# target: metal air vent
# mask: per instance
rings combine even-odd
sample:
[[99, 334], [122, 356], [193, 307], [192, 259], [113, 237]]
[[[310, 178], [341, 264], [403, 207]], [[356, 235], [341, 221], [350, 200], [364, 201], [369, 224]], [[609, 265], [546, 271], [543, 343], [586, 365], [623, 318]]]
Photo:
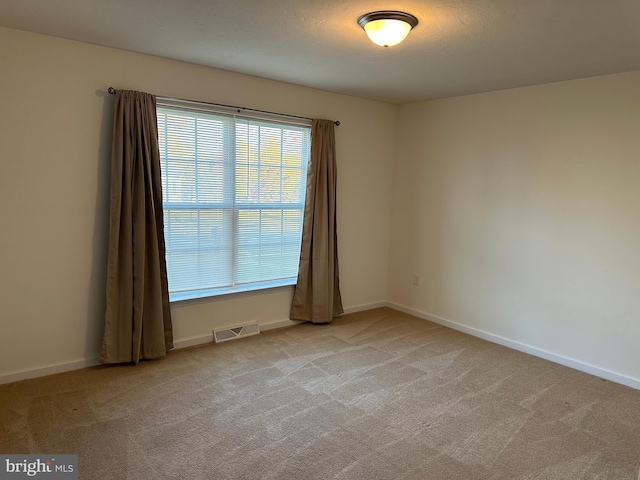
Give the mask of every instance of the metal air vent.
[[232, 340], [237, 338], [249, 336], [256, 335], [260, 333], [260, 329], [258, 324], [248, 324], [250, 325], [245, 325], [233, 327], [217, 330], [213, 330], [214, 342], [219, 343], [225, 341]]

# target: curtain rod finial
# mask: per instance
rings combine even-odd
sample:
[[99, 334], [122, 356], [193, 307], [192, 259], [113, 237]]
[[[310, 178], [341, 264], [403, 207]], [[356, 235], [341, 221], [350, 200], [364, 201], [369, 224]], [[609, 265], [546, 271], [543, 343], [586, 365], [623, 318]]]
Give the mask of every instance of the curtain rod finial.
[[340, 126], [340, 121], [336, 121], [333, 123], [337, 126]]
[[108, 87], [108, 93], [113, 95], [113, 94], [117, 93], [116, 92], [115, 88], [111, 87]]

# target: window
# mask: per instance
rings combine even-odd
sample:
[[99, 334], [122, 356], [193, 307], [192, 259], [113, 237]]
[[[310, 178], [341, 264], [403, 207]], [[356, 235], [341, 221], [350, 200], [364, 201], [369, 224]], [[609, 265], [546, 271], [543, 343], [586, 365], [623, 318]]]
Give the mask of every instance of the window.
[[162, 176], [166, 257], [171, 301], [294, 284], [298, 273], [307, 168], [310, 148], [310, 126], [286, 123], [268, 118], [252, 118], [222, 111], [211, 111], [206, 107], [159, 102], [157, 110], [159, 142]]

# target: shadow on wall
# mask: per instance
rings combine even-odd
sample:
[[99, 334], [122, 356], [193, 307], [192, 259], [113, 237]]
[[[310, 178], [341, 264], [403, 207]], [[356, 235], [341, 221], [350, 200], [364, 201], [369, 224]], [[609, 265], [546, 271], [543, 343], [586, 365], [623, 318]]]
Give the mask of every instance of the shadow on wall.
[[95, 159], [98, 163], [96, 183], [95, 216], [92, 245], [92, 257], [87, 314], [87, 323], [85, 347], [85, 358], [92, 360], [99, 357], [104, 329], [104, 318], [106, 303], [105, 297], [107, 256], [109, 228], [110, 168], [113, 123], [114, 97], [102, 90], [96, 90], [96, 96], [103, 98], [103, 106], [98, 157]]

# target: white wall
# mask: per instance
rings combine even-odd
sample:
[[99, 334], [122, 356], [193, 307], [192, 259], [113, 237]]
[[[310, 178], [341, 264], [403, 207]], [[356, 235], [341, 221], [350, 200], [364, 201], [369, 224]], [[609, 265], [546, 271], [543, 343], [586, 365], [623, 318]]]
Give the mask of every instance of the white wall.
[[[338, 119], [343, 123], [337, 130], [339, 174], [339, 241], [342, 294], [346, 308], [386, 301], [460, 324], [463, 328], [520, 343], [640, 382], [640, 134], [640, 72], [602, 77], [422, 103], [398, 107], [189, 64], [0, 28], [0, 88], [3, 92], [0, 119], [0, 382], [84, 365], [96, 359], [102, 335], [112, 104], [105, 87], [142, 90], [161, 95], [241, 105], [306, 116]], [[266, 293], [173, 305], [174, 331], [179, 345], [210, 334], [212, 328], [256, 320], [264, 325], [287, 320], [291, 288]], [[412, 286], [412, 274], [421, 275], [421, 286]]]
[[[398, 152], [395, 168], [388, 300], [416, 312], [455, 322], [467, 330], [517, 343], [553, 358], [595, 367], [597, 373], [609, 372], [624, 383], [640, 385], [640, 72], [621, 74], [401, 106], [398, 128]], [[420, 287], [412, 286], [412, 274], [420, 274]]]
[[[342, 294], [346, 308], [386, 301], [392, 170], [398, 107], [184, 63], [33, 34], [0, 28], [0, 89], [3, 95], [0, 111], [0, 201], [0, 381], [26, 377], [26, 370], [44, 373], [82, 365], [98, 357], [104, 310], [105, 249], [108, 230], [108, 193], [113, 96], [106, 95], [106, 87], [141, 90], [160, 95], [245, 106], [305, 116], [341, 120], [341, 126], [337, 128], [338, 178], [338, 228]], [[175, 340], [179, 341], [208, 334], [216, 327], [257, 320], [262, 325], [287, 319], [292, 289], [281, 289], [273, 293], [173, 306]]]

